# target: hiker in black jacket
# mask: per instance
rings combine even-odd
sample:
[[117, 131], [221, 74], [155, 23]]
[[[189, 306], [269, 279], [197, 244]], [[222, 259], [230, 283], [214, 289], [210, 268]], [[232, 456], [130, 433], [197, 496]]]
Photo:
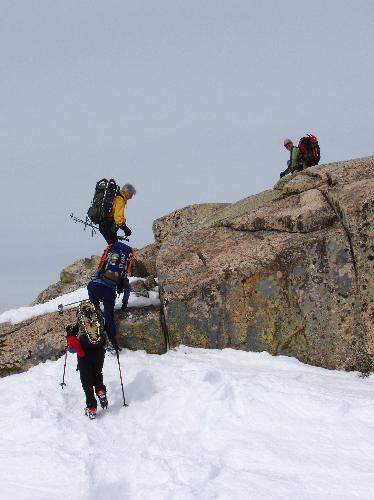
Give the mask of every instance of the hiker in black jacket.
[[[96, 344], [94, 344], [89, 339], [82, 323], [78, 321], [74, 326], [70, 325], [66, 326], [67, 340], [67, 347], [70, 352], [77, 352], [78, 368], [81, 382], [86, 398], [86, 405], [85, 414], [91, 419], [96, 418], [97, 404], [95, 393], [98, 398], [102, 409], [107, 408], [108, 404], [106, 393], [106, 388], [103, 381], [103, 373], [102, 373], [105, 355], [105, 347], [107, 340], [102, 322], [100, 320], [100, 335]], [[86, 307], [88, 311], [91, 310], [91, 319], [94, 308], [93, 303]], [[101, 313], [96, 312], [97, 317], [101, 317]]]

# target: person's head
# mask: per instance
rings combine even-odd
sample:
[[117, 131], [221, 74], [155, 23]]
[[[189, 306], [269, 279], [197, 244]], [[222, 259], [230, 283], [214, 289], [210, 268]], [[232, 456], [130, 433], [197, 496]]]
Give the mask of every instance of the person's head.
[[293, 145], [293, 144], [292, 140], [288, 139], [284, 139], [284, 147], [289, 150], [292, 149]]
[[131, 184], [126, 184], [121, 188], [121, 192], [123, 192], [124, 193], [127, 200], [129, 200], [136, 194], [136, 190], [134, 186]]

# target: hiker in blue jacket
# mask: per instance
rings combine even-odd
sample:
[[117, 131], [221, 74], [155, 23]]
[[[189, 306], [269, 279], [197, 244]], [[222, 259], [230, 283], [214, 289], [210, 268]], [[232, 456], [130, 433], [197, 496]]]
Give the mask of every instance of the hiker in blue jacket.
[[116, 339], [116, 329], [114, 317], [114, 310], [117, 294], [123, 294], [121, 310], [126, 310], [131, 289], [127, 275], [130, 271], [134, 256], [134, 250], [127, 245], [118, 241], [118, 242], [108, 245], [102, 256], [95, 276], [89, 283], [87, 287], [89, 299], [96, 304], [102, 303], [104, 308], [105, 328], [110, 341], [115, 349], [119, 349]]

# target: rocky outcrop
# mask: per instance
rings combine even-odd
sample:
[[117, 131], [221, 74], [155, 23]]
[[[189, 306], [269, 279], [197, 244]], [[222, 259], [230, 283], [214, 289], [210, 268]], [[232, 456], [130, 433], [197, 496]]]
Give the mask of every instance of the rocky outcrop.
[[[76, 310], [65, 310], [62, 315], [58, 313], [47, 314], [15, 325], [7, 323], [0, 324], [0, 377], [14, 373], [25, 371], [31, 367], [49, 359], [57, 359], [65, 352], [66, 338], [65, 326], [76, 323]], [[152, 306], [148, 307], [130, 308], [126, 311], [116, 311], [116, 320], [118, 340], [119, 345], [131, 349], [141, 349], [154, 354], [161, 354], [165, 352], [165, 339], [160, 320], [160, 307]]]
[[32, 305], [44, 303], [59, 296], [73, 291], [79, 288], [86, 286], [95, 272], [99, 263], [100, 257], [94, 255], [89, 258], [80, 259], [62, 270], [60, 274], [60, 280], [50, 286], [39, 294], [33, 302]]
[[70, 310], [65, 312], [62, 317], [58, 312], [42, 316], [20, 323], [13, 325], [8, 323], [0, 324], [0, 376], [21, 372], [26, 370], [35, 365], [48, 359], [56, 359], [63, 354], [66, 342], [66, 337], [65, 326], [74, 322], [75, 324], [75, 312]]
[[153, 226], [153, 231], [156, 243], [159, 245], [163, 242], [176, 236], [182, 234], [188, 234], [196, 229], [196, 226], [200, 225], [205, 220], [213, 216], [217, 212], [230, 205], [225, 203], [208, 203], [206, 204], [192, 205], [175, 211], [154, 221]]
[[[96, 271], [101, 257], [93, 255], [89, 258], [80, 259], [63, 269], [60, 273], [60, 280], [39, 293], [32, 305], [44, 303], [52, 299], [86, 286]], [[135, 257], [131, 272], [131, 276], [140, 277], [157, 277], [156, 262], [158, 252], [158, 248], [156, 244], [151, 244], [135, 252]]]
[[144, 350], [148, 353], [157, 354], [163, 354], [167, 349], [166, 340], [160, 319], [160, 307], [148, 307], [146, 308], [130, 308], [124, 312], [120, 311], [116, 312], [116, 323], [118, 334], [118, 339], [119, 345], [132, 350]]
[[[232, 204], [210, 204], [191, 206], [176, 211], [155, 221], [153, 226], [156, 242], [137, 252], [133, 273], [147, 278], [133, 283], [133, 291], [145, 297], [155, 285], [154, 278], [157, 274], [162, 307], [131, 308], [124, 312], [116, 311], [119, 345], [132, 349], [143, 349], [151, 353], [164, 353], [168, 346], [182, 344], [210, 348], [232, 348], [293, 356], [307, 363], [328, 368], [367, 371], [374, 370], [374, 156], [310, 168], [293, 176], [283, 177], [272, 189]], [[15, 325], [0, 324], [0, 375], [22, 371], [46, 359], [53, 359], [64, 353], [66, 325], [75, 321], [75, 311], [66, 311], [63, 316], [53, 313]], [[60, 281], [41, 293], [35, 302], [41, 302], [86, 285], [100, 258], [93, 256], [74, 263], [62, 271]]]
[[[167, 325], [172, 345], [185, 344], [194, 346], [217, 348], [230, 347], [253, 351], [265, 350], [274, 354], [290, 355], [310, 364], [332, 368], [368, 370], [373, 368], [374, 343], [373, 339], [374, 291], [373, 287], [374, 231], [374, 157], [370, 157], [311, 168], [292, 177], [283, 178], [273, 189], [217, 210], [186, 228], [163, 231], [160, 227], [164, 218], [154, 223], [155, 237], [161, 242], [157, 261], [158, 277]], [[172, 213], [165, 220], [175, 220]]]
[[156, 262], [159, 248], [157, 244], [151, 244], [141, 249], [136, 251], [133, 265], [131, 269], [131, 276], [142, 277], [147, 277], [149, 276], [154, 278], [158, 276], [157, 275]]

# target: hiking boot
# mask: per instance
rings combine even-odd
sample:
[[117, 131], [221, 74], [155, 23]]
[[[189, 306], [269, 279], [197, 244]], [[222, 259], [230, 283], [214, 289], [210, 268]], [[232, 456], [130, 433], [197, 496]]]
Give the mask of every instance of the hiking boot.
[[97, 393], [97, 395], [99, 399], [100, 404], [102, 408], [102, 409], [106, 409], [108, 406], [108, 401], [107, 399], [105, 390], [99, 390]]
[[85, 415], [89, 417], [90, 420], [92, 420], [96, 418], [96, 408], [86, 408], [85, 411]]

